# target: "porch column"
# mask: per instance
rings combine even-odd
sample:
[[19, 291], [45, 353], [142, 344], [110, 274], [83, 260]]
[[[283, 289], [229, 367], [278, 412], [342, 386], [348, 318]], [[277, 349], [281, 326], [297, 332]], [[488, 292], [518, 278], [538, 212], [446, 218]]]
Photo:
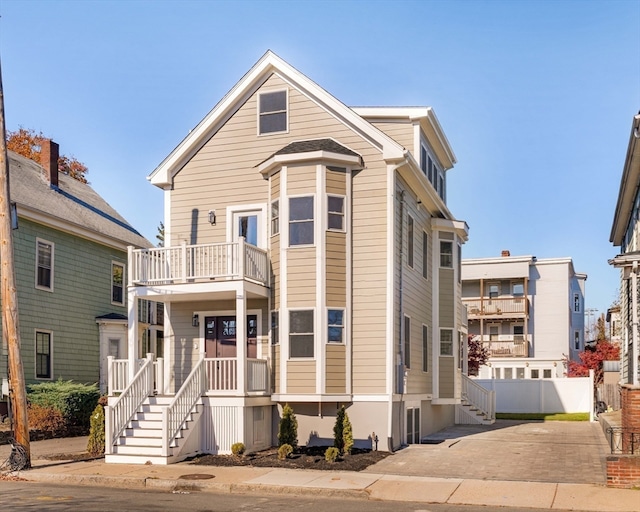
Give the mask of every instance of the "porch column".
[[127, 301], [128, 307], [128, 348], [127, 352], [128, 366], [128, 372], [129, 382], [131, 382], [136, 373], [137, 369], [136, 361], [137, 359], [138, 337], [138, 301], [134, 287], [128, 287], [128, 297]]
[[239, 289], [236, 292], [236, 339], [237, 361], [237, 391], [239, 395], [244, 395], [247, 389], [246, 382], [247, 354], [247, 332], [246, 299], [245, 292], [242, 282]]

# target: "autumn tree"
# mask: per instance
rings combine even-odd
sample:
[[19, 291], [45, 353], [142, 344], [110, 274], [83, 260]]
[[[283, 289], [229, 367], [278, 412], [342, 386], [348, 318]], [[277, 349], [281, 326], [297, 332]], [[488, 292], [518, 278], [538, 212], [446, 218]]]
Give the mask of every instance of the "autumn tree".
[[[44, 140], [50, 139], [42, 134], [42, 132], [38, 133], [31, 129], [26, 129], [21, 127], [18, 131], [7, 131], [7, 149], [23, 156], [38, 163], [41, 163], [41, 145]], [[79, 181], [83, 183], [88, 183], [86, 176], [88, 172], [88, 168], [74, 157], [69, 157], [62, 154], [58, 160], [58, 164], [59, 172]]]
[[490, 356], [490, 353], [483, 343], [480, 336], [472, 335], [468, 335], [468, 374], [472, 376], [477, 376], [479, 373], [479, 368], [486, 363]]
[[578, 354], [580, 361], [566, 361], [568, 377], [584, 377], [589, 375], [589, 370], [594, 370], [594, 385], [601, 383], [603, 379], [603, 361], [619, 360], [620, 354], [620, 350], [619, 346], [605, 339], [599, 339], [594, 346], [587, 346], [584, 351]]

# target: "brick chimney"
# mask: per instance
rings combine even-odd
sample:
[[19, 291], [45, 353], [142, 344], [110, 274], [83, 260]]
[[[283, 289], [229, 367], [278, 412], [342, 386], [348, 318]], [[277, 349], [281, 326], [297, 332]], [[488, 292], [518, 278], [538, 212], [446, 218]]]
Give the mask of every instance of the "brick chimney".
[[502, 250], [501, 255], [501, 257], [510, 257], [510, 251], [508, 250]]
[[41, 142], [41, 164], [45, 171], [51, 187], [58, 187], [58, 170], [59, 148], [58, 144], [49, 139], [46, 139]]

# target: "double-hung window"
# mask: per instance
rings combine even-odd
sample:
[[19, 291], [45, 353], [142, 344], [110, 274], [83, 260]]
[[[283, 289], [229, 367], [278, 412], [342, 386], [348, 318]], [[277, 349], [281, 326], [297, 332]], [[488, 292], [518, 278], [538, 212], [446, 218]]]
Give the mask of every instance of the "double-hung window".
[[124, 305], [124, 274], [125, 266], [122, 264], [116, 262], [112, 262], [112, 304], [117, 305]]
[[279, 345], [279, 311], [271, 311], [271, 345]]
[[344, 343], [344, 310], [340, 309], [330, 309], [327, 311], [328, 317], [328, 343]]
[[293, 197], [289, 199], [289, 246], [302, 245], [312, 245], [314, 242], [314, 200], [313, 196], [306, 196], [302, 197]]
[[411, 317], [404, 315], [404, 337], [403, 341], [404, 347], [404, 364], [406, 368], [410, 368], [411, 354]]
[[314, 310], [296, 310], [289, 312], [289, 356], [292, 358], [314, 358]]
[[409, 214], [407, 217], [407, 263], [409, 267], [413, 268], [414, 262], [414, 219]]
[[271, 235], [275, 235], [279, 234], [280, 230], [279, 200], [274, 200], [271, 204]]
[[440, 267], [445, 268], [453, 268], [453, 242], [449, 241], [440, 241]]
[[423, 372], [428, 372], [429, 368], [428, 367], [428, 326], [424, 325], [422, 327], [422, 368]]
[[440, 356], [453, 356], [453, 330], [449, 329], [440, 329]]
[[328, 203], [328, 229], [335, 231], [345, 231], [345, 210], [344, 206], [345, 202], [344, 197], [330, 195], [327, 197]]
[[581, 310], [581, 305], [580, 296], [578, 293], [574, 293], [573, 297], [574, 299], [574, 311], [575, 313], [579, 313]]
[[54, 244], [37, 238], [36, 245], [37, 252], [36, 257], [36, 288], [51, 291], [53, 291], [53, 280], [54, 248]]
[[274, 92], [261, 93], [258, 98], [259, 108], [259, 134], [279, 133], [287, 131], [287, 91], [276, 91]]
[[52, 352], [51, 333], [43, 331], [36, 331], [35, 355], [36, 359], [35, 363], [36, 367], [36, 378], [41, 379], [52, 379]]

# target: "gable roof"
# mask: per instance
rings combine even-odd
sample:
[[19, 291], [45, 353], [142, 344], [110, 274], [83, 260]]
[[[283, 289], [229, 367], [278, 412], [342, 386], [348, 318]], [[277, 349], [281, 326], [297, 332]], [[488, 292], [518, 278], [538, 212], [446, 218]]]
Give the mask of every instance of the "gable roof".
[[88, 185], [61, 173], [58, 177], [58, 187], [51, 187], [44, 170], [38, 163], [8, 150], [10, 177], [10, 190], [11, 200], [16, 203], [19, 217], [34, 221], [123, 251], [130, 245], [137, 247], [150, 247], [153, 245], [137, 231], [114, 209]]
[[640, 113], [633, 118], [629, 142], [623, 170], [612, 228], [611, 227], [610, 240], [614, 246], [621, 246], [629, 224], [633, 210], [636, 197], [640, 184]]
[[267, 52], [249, 71], [161, 163], [148, 177], [149, 181], [156, 186], [162, 187], [170, 185], [173, 177], [190, 159], [272, 74], [276, 74], [285, 81], [310, 98], [382, 152], [383, 158], [389, 161], [401, 161], [408, 151], [399, 144], [283, 60], [271, 51]]

